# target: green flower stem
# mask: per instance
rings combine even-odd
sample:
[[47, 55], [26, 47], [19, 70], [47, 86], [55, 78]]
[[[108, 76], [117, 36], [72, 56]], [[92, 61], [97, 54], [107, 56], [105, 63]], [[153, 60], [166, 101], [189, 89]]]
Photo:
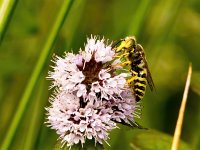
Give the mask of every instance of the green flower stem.
[[0, 1], [0, 44], [3, 38], [3, 36], [5, 32], [7, 24], [11, 17], [13, 11], [16, 5], [18, 0], [4, 0]]
[[45, 44], [40, 56], [35, 67], [28, 83], [23, 94], [18, 107], [17, 108], [16, 112], [12, 121], [2, 145], [2, 150], [7, 150], [9, 147], [11, 143], [16, 132], [18, 126], [22, 118], [29, 100], [32, 92], [35, 86], [47, 58], [53, 45], [59, 31], [69, 11], [69, 9], [72, 3], [72, 0], [63, 0], [63, 3], [61, 8], [59, 12], [56, 20], [54, 26], [53, 24], [52, 30], [51, 30], [46, 43]]

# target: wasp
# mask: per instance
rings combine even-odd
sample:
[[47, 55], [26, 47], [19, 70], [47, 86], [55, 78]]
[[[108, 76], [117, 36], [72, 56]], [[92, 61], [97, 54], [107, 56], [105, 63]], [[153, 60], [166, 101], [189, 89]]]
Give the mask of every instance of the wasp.
[[154, 85], [152, 77], [150, 72], [149, 69], [145, 55], [145, 53], [143, 47], [139, 44], [136, 43], [136, 41], [135, 37], [131, 36], [129, 36], [119, 41], [112, 46], [116, 53], [118, 58], [123, 59], [122, 64], [121, 62], [120, 66], [128, 66], [131, 74], [131, 78], [127, 79], [127, 82], [130, 87], [132, 87], [134, 95], [135, 95], [136, 99], [137, 102], [141, 100], [144, 96], [146, 90], [147, 84], [148, 84], [152, 92], [153, 88], [154, 90]]

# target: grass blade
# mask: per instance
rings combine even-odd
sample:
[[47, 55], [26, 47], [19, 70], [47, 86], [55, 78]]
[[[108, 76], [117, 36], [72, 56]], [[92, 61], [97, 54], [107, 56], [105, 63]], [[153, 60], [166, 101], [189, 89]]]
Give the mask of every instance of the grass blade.
[[0, 11], [0, 44], [2, 40], [5, 32], [6, 28], [7, 25], [9, 20], [10, 20], [12, 13], [18, 1], [19, 0], [4, 0], [1, 2]]
[[43, 80], [41, 82], [41, 78], [44, 79], [44, 76], [41, 76], [39, 80], [40, 80], [38, 91], [37, 90], [36, 95], [34, 99], [33, 106], [31, 113], [31, 119], [29, 121], [29, 125], [30, 123], [26, 137], [24, 141], [24, 144], [23, 149], [28, 150], [34, 149], [35, 148], [34, 145], [35, 145], [40, 128], [38, 127], [42, 124], [44, 124], [43, 121], [44, 110], [45, 104], [46, 103], [45, 99], [48, 99], [47, 95], [44, 94], [45, 90], [46, 88], [47, 90], [47, 86], [45, 86], [45, 82], [47, 81]]
[[11, 143], [15, 133], [25, 111], [26, 105], [27, 105], [32, 92], [38, 79], [46, 60], [51, 49], [53, 45], [59, 31], [69, 11], [69, 9], [72, 3], [72, 0], [65, 0], [59, 12], [54, 25], [53, 24], [52, 30], [51, 30], [46, 43], [45, 44], [40, 56], [34, 69], [31, 76], [29, 81], [27, 85], [20, 101], [19, 105], [13, 118], [7, 133], [2, 145], [2, 150], [4, 150], [8, 149]]
[[148, 9], [149, 5], [150, 7], [151, 1], [149, 0], [143, 0], [139, 3], [141, 4], [139, 5], [136, 12], [131, 20], [132, 20], [131, 24], [130, 25], [130, 29], [129, 27], [128, 33], [131, 35], [133, 35], [137, 37], [139, 33], [140, 29], [141, 26], [145, 19], [146, 13]]

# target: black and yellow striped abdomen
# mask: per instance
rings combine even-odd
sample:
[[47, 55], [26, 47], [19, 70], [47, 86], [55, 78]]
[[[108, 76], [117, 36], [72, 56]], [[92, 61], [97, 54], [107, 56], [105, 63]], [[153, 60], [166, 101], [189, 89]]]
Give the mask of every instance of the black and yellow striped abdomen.
[[132, 74], [132, 79], [128, 80], [128, 84], [132, 86], [133, 88], [134, 94], [136, 98], [136, 101], [140, 101], [144, 96], [147, 84], [147, 71], [143, 57], [141, 52], [137, 50], [140, 48], [139, 45], [136, 45], [135, 49], [133, 48], [130, 52], [128, 56], [129, 61], [131, 62], [130, 67]]

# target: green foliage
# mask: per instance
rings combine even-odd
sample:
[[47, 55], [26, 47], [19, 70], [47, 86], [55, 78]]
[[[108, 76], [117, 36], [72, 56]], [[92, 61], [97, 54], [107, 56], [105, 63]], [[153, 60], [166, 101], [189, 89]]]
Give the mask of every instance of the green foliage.
[[8, 22], [10, 19], [12, 15], [12, 11], [13, 11], [17, 2], [17, 0], [1, 0], [0, 3], [0, 11], [1, 9], [0, 14], [0, 45], [3, 38], [7, 25], [8, 27]]
[[[132, 140], [131, 139], [130, 147], [134, 150], [167, 150], [171, 149], [172, 141], [173, 137], [167, 134], [153, 130], [149, 129], [151, 130], [144, 131], [146, 130], [141, 130], [137, 132], [136, 131]], [[189, 146], [185, 143], [182, 141], [180, 141], [179, 148], [181, 150], [190, 150]]]
[[[37, 149], [46, 150], [53, 149], [56, 144], [58, 136], [54, 130], [47, 128], [45, 124], [45, 111], [44, 107], [49, 105], [48, 98], [50, 95], [48, 90], [49, 82], [45, 78], [50, 67], [53, 53], [63, 55], [64, 51], [72, 51], [77, 52], [81, 46], [83, 48], [86, 41], [86, 37], [92, 34], [97, 34], [111, 40], [109, 41], [120, 39], [130, 35], [136, 35], [137, 42], [142, 44], [146, 53], [148, 62], [156, 88], [153, 93], [148, 89], [141, 105], [144, 106], [141, 118], [136, 121], [148, 128], [152, 128], [172, 135], [174, 131], [185, 83], [188, 65], [191, 61], [195, 72], [192, 76], [191, 89], [189, 93], [188, 99], [181, 137], [192, 149], [199, 149], [200, 143], [200, 131], [199, 127], [200, 121], [200, 73], [199, 52], [200, 30], [200, 8], [198, 7], [199, 1], [195, 0], [190, 1], [172, 0], [165, 1], [156, 0], [152, 1], [148, 0], [126, 0], [122, 1], [106, 0], [93, 1], [85, 0], [73, 0], [73, 5], [66, 5], [71, 1], [27, 0], [16, 1], [6, 0], [0, 0], [0, 13], [3, 3], [10, 3], [3, 13], [0, 14], [3, 19], [0, 23], [0, 35], [1, 39], [0, 50], [0, 136], [0, 150], [4, 141], [9, 135], [9, 141], [6, 145], [11, 149]], [[146, 130], [130, 129], [120, 126], [121, 129], [116, 129], [111, 133], [109, 142], [111, 146], [104, 144], [105, 149], [131, 149], [130, 142], [132, 142], [132, 146], [155, 146], [170, 146], [172, 137], [156, 131]], [[62, 11], [68, 14], [64, 20], [57, 15]], [[11, 133], [10, 128], [14, 121], [16, 122]], [[22, 99], [25, 99], [23, 107], [20, 107]], [[180, 147], [186, 145], [181, 142]], [[61, 29], [62, 22], [65, 21]], [[143, 149], [150, 147], [143, 147]]]
[[198, 71], [199, 72], [194, 72], [193, 75], [191, 85], [193, 91], [199, 95], [200, 95], [200, 72]]

